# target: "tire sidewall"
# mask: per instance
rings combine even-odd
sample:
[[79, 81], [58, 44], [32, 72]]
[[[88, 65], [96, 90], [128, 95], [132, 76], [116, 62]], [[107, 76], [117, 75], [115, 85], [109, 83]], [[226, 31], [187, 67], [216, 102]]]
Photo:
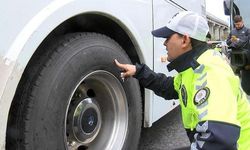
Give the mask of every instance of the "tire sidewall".
[[104, 70], [116, 76], [120, 81], [126, 94], [128, 109], [128, 131], [123, 149], [135, 149], [138, 143], [141, 125], [141, 108], [139, 84], [135, 79], [130, 78], [123, 83], [120, 78], [120, 70], [113, 64], [113, 60], [116, 59], [123, 63], [131, 63], [130, 60], [118, 44], [112, 40], [102, 35], [94, 34], [80, 34], [69, 38], [70, 40], [64, 43], [63, 46], [59, 46], [56, 53], [53, 55], [46, 65], [47, 67], [41, 71], [40, 77], [37, 81], [38, 87], [33, 90], [33, 95], [37, 96], [34, 105], [34, 110], [31, 121], [32, 124], [28, 125], [28, 129], [32, 129], [36, 138], [33, 149], [66, 149], [65, 144], [65, 118], [72, 94], [78, 84], [85, 76], [94, 71], [99, 70]]

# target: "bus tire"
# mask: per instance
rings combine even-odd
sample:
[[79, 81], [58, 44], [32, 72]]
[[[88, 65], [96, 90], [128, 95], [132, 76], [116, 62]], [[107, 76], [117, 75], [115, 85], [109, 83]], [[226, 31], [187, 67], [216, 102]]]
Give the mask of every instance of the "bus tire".
[[95, 33], [75, 33], [66, 36], [53, 45], [46, 48], [47, 53], [40, 56], [35, 61], [35, 67], [25, 72], [27, 79], [22, 79], [21, 87], [15, 97], [15, 101], [12, 105], [12, 114], [9, 118], [7, 133], [7, 149], [49, 149], [53, 150], [72, 149], [91, 149], [95, 150], [104, 149], [129, 149], [137, 149], [140, 135], [142, 119], [142, 102], [140, 89], [137, 79], [130, 78], [123, 82], [120, 77], [120, 70], [114, 65], [113, 60], [116, 59], [122, 63], [131, 63], [129, 58], [121, 47], [113, 40], [106, 36]]

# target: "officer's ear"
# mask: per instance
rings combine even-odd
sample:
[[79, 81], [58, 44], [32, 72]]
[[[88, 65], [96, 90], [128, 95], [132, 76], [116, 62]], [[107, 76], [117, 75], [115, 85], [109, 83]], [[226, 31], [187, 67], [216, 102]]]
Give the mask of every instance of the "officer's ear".
[[191, 39], [189, 35], [188, 34], [184, 34], [182, 38], [182, 42], [181, 45], [183, 49], [187, 49], [188, 47], [188, 50], [191, 46]]

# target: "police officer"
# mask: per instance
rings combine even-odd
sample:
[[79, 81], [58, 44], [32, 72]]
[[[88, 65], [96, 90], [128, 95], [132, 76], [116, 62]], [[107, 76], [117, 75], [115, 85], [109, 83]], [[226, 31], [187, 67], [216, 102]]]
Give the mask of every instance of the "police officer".
[[[227, 39], [227, 44], [232, 50], [232, 52], [236, 51], [237, 52], [242, 51], [240, 52], [244, 53], [246, 60], [245, 59], [246, 65], [245, 63], [242, 67], [238, 67], [236, 71], [237, 72], [241, 72], [241, 84], [244, 91], [249, 95], [250, 95], [250, 46], [249, 42], [250, 38], [250, 30], [244, 26], [244, 23], [242, 17], [238, 15], [237, 14], [234, 18], [234, 23], [235, 27], [230, 33]], [[231, 57], [233, 57], [232, 55]], [[233, 56], [233, 53], [232, 54]]]
[[250, 30], [244, 26], [244, 23], [242, 17], [238, 15], [237, 14], [234, 18], [234, 24], [235, 28], [231, 31], [228, 37], [226, 43], [227, 41], [228, 46], [234, 49], [240, 49], [238, 48], [248, 49], [249, 47], [250, 34]]
[[222, 55], [222, 48], [221, 44], [217, 44], [214, 49], [215, 50], [221, 53]]
[[233, 150], [237, 149], [244, 150], [249, 149], [250, 143], [250, 106], [245, 94], [241, 89], [239, 83], [239, 79], [234, 74], [231, 68], [221, 56], [219, 52], [208, 48], [206, 41], [206, 35], [209, 29], [207, 22], [204, 18], [193, 12], [189, 11], [178, 12], [164, 27], [151, 32], [156, 37], [165, 38], [164, 47], [165, 45], [168, 53], [167, 61], [171, 62], [167, 65], [168, 71], [175, 70], [179, 73], [173, 77], [160, 73], [153, 72], [149, 67], [144, 64], [138, 64], [134, 65], [126, 64], [122, 64], [115, 60], [116, 65], [123, 70], [122, 77], [127, 78], [132, 76], [138, 79], [141, 85], [146, 88], [153, 90], [158, 95], [168, 100], [179, 98], [181, 107], [183, 124], [191, 143], [191, 149], [197, 149], [216, 150], [220, 149]]

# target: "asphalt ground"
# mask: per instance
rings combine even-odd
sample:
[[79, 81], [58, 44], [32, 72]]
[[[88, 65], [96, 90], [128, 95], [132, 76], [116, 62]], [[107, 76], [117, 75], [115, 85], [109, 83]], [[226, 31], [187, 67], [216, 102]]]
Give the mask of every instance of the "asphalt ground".
[[182, 124], [181, 117], [180, 107], [178, 105], [178, 107], [174, 109], [174, 110], [167, 114], [159, 120], [154, 123], [153, 123], [152, 127], [148, 128], [143, 128], [141, 133], [141, 137], [139, 146], [138, 150], [171, 150], [178, 149], [184, 147], [186, 147], [190, 145], [190, 143], [187, 136]]

